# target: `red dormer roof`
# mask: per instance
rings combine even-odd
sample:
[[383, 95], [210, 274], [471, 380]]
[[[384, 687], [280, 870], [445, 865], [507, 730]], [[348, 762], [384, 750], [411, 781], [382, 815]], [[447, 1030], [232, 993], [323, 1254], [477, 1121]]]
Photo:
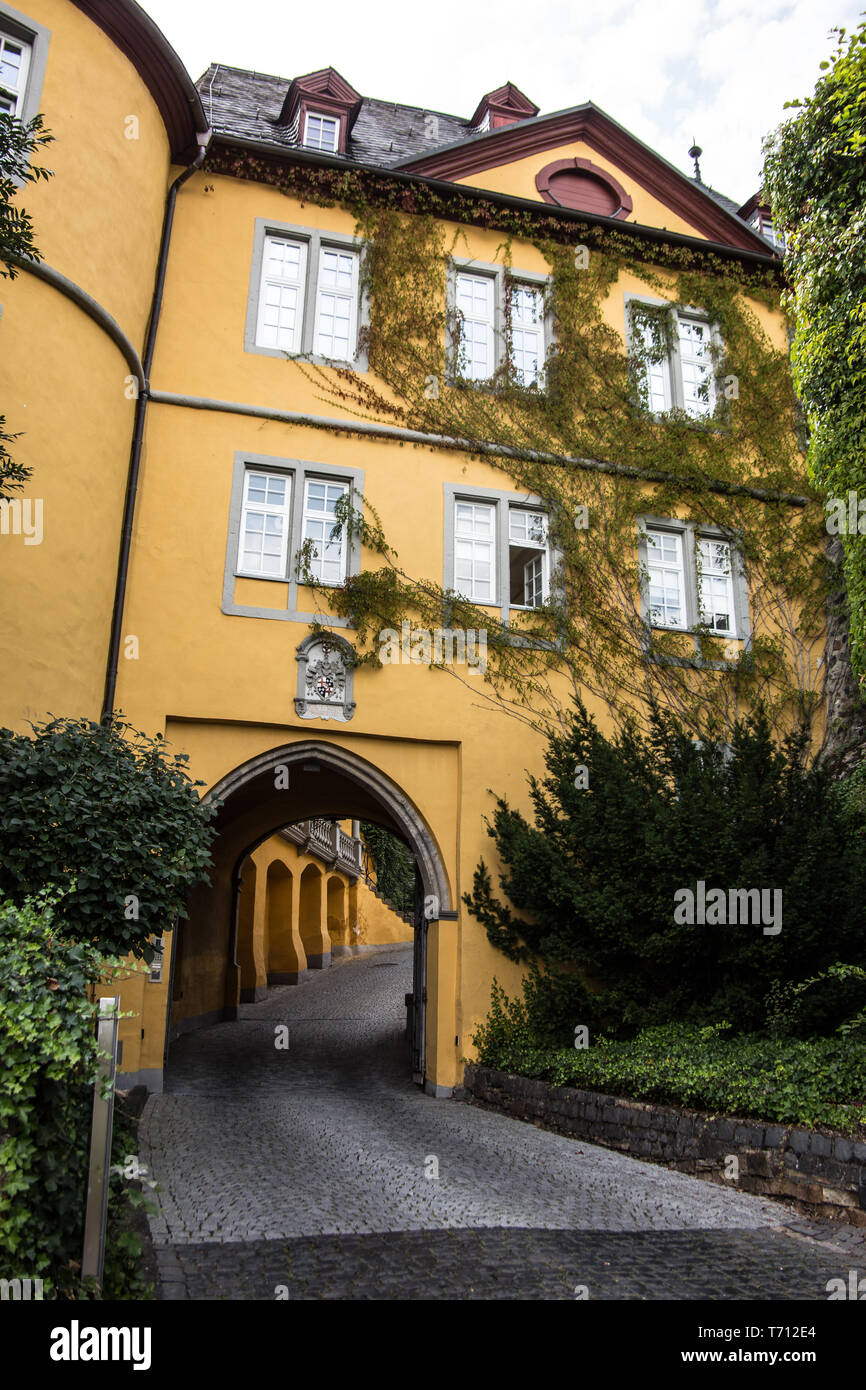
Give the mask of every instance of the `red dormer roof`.
[[361, 107], [362, 97], [335, 69], [329, 67], [294, 79], [289, 87], [278, 121], [278, 125], [291, 125], [302, 107], [309, 107], [326, 114], [346, 117], [341, 129], [341, 147], [345, 150], [345, 137], [352, 126]]
[[540, 108], [533, 103], [511, 81], [482, 97], [470, 122], [473, 127], [482, 127], [489, 116], [489, 129], [495, 129], [534, 117]]

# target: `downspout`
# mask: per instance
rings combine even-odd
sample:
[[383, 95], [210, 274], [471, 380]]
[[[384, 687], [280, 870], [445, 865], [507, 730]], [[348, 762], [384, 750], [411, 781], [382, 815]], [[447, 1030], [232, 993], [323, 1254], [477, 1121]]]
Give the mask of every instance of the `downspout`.
[[150, 377], [163, 298], [175, 205], [179, 189], [203, 164], [212, 135], [211, 129], [196, 136], [199, 147], [195, 159], [172, 183], [167, 195], [154, 290], [142, 363], [144, 379], [137, 396], [126, 489], [110, 636], [101, 722], [110, 721], [114, 713], [119, 658], [132, 538], [147, 406], [150, 396]]

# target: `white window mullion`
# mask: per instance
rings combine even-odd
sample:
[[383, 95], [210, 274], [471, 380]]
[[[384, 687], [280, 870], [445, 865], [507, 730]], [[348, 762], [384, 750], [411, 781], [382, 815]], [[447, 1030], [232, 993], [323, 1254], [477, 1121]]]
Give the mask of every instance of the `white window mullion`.
[[307, 112], [305, 117], [303, 145], [320, 151], [333, 153], [338, 150], [340, 129], [338, 118], [319, 113]]
[[549, 600], [549, 554], [548, 519], [545, 513], [511, 505], [508, 517], [509, 568], [509, 607], [535, 608]]
[[685, 593], [685, 573], [683, 555], [683, 536], [678, 533], [646, 529], [648, 589], [648, 605], [651, 624], [655, 626], [684, 629], [688, 626]]
[[[672, 407], [671, 374], [670, 363], [666, 357], [659, 360], [650, 360], [646, 357], [644, 363], [649, 408], [652, 413], [659, 414], [669, 411]], [[640, 326], [641, 340], [646, 354], [654, 349], [654, 336], [650, 326], [645, 323]]]
[[484, 604], [496, 604], [496, 509], [493, 503], [474, 503], [458, 500], [455, 504], [454, 543], [454, 589], [472, 601]]
[[304, 499], [302, 530], [302, 541], [313, 541], [309, 564], [311, 572], [319, 582], [327, 584], [341, 584], [346, 577], [347, 551], [346, 527], [335, 520], [336, 503], [348, 492], [348, 484], [312, 478], [306, 481]]
[[715, 408], [712, 359], [710, 353], [710, 323], [683, 315], [677, 315], [677, 332], [679, 368], [683, 396], [682, 405], [684, 410], [692, 416], [710, 416]]
[[30, 44], [7, 34], [0, 33], [0, 110], [14, 116], [19, 116], [26, 88], [31, 54]]
[[514, 285], [511, 294], [511, 316], [512, 362], [517, 381], [523, 386], [541, 382], [544, 358], [543, 296], [540, 290], [526, 285]]
[[729, 542], [708, 537], [700, 537], [697, 543], [699, 618], [702, 622], [721, 635], [736, 636], [736, 625], [731, 547]]
[[264, 472], [250, 468], [246, 470], [237, 564], [239, 573], [286, 577], [291, 498], [291, 476]]
[[493, 376], [496, 367], [495, 354], [495, 280], [491, 277], [459, 272], [456, 277], [456, 306], [460, 316], [460, 332], [457, 370], [459, 376], [471, 380], [487, 380]]
[[307, 246], [302, 242], [275, 236], [266, 236], [264, 242], [257, 331], [257, 345], [295, 353], [301, 350], [307, 258]]
[[314, 354], [334, 360], [349, 361], [354, 358], [357, 344], [357, 314], [359, 267], [359, 256], [356, 252], [324, 246], [320, 249], [316, 297], [314, 344]]

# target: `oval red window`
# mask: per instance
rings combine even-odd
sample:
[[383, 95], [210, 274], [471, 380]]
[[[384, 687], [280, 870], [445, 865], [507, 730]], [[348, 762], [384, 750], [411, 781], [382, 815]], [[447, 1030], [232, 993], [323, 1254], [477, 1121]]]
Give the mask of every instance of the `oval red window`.
[[586, 159], [576, 158], [554, 162], [542, 169], [535, 179], [538, 191], [546, 202], [567, 208], [604, 216], [624, 218], [632, 211], [632, 200], [615, 178]]

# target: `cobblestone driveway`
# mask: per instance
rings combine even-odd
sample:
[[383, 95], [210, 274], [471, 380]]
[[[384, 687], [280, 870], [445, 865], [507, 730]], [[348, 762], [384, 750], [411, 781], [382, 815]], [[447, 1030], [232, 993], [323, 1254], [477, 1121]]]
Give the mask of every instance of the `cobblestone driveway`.
[[411, 947], [347, 959], [301, 986], [274, 989], [265, 1003], [243, 1007], [240, 1021], [185, 1036], [172, 1046], [165, 1093], [149, 1099], [141, 1122], [142, 1158], [159, 1184], [159, 1214], [150, 1220], [160, 1268], [160, 1298], [209, 1299], [573, 1298], [581, 1286], [592, 1299], [826, 1299], [825, 1282], [846, 1273], [866, 1245], [859, 1232], [807, 1222], [780, 1205], [734, 1192], [456, 1101], [430, 1099], [409, 1081], [403, 996], [411, 986]]

